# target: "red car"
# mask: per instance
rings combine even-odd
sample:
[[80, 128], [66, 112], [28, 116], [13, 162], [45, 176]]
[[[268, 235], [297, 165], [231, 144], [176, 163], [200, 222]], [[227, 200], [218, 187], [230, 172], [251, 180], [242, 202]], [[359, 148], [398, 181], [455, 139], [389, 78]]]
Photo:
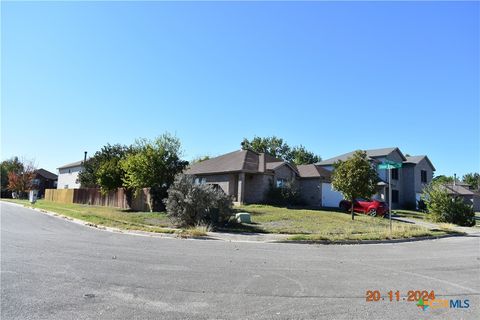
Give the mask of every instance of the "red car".
[[[367, 214], [373, 216], [388, 216], [389, 210], [388, 205], [384, 202], [376, 200], [356, 199], [354, 202], [354, 212], [362, 213]], [[351, 202], [347, 200], [342, 200], [339, 205], [340, 209], [348, 212], [351, 208]]]

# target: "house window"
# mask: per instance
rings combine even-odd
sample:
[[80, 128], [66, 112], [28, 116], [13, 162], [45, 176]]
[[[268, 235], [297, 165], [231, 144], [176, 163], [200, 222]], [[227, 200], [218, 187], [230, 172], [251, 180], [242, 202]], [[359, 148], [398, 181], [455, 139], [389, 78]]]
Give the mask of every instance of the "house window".
[[277, 178], [276, 184], [277, 188], [281, 188], [285, 186], [286, 182], [286, 180], [281, 178], [279, 178], [278, 180]]
[[396, 168], [394, 169], [392, 169], [391, 172], [391, 178], [394, 180], [398, 180], [398, 169]]
[[33, 179], [32, 181], [32, 185], [39, 185], [40, 183], [40, 179]]
[[427, 171], [425, 170], [421, 170], [421, 182], [423, 183], [427, 183]]
[[392, 190], [392, 203], [398, 203], [399, 201], [399, 191], [397, 190]]

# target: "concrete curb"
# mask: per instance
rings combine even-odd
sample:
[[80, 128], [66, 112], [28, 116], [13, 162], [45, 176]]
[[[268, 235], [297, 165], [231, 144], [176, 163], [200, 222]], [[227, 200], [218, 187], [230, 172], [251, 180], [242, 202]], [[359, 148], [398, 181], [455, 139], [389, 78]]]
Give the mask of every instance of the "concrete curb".
[[[200, 237], [182, 237], [174, 233], [160, 233], [144, 231], [133, 231], [99, 225], [98, 225], [78, 219], [69, 217], [55, 212], [7, 201], [1, 201], [1, 202], [12, 205], [30, 209], [52, 217], [66, 220], [73, 223], [94, 229], [115, 233], [139, 236], [160, 238], [167, 239], [192, 240], [213, 240], [229, 242], [262, 243], [302, 244], [340, 245], [378, 244], [384, 244], [410, 242], [429, 240], [434, 240], [451, 237], [469, 236], [466, 234], [455, 234], [439, 236], [430, 236], [414, 238], [383, 240], [345, 240], [339, 241], [317, 240], [267, 240], [263, 241], [257, 240], [236, 240], [228, 239], [216, 236], [216, 235], [222, 233], [216, 233], [212, 235]], [[179, 229], [171, 229], [174, 230], [181, 230]]]
[[378, 240], [342, 240], [338, 241], [320, 240], [295, 240], [275, 241], [273, 242], [280, 243], [305, 244], [311, 244], [334, 245], [347, 245], [370, 244], [384, 244], [401, 243], [423, 241], [430, 240], [434, 240], [453, 237], [462, 237], [469, 236], [466, 234], [446, 234], [448, 235], [436, 236], [430, 236], [411, 238], [396, 239]]

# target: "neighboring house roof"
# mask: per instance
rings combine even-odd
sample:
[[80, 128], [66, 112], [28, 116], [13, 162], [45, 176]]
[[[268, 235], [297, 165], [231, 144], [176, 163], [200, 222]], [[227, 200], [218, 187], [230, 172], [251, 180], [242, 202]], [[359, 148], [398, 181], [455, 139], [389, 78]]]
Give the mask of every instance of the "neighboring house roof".
[[[232, 172], [244, 172], [255, 173], [264, 172], [263, 163], [261, 156], [262, 154], [249, 150], [240, 150], [232, 152], [217, 157], [202, 161], [193, 165], [184, 172], [187, 174], [210, 174]], [[276, 168], [285, 164], [284, 160], [265, 155], [264, 158], [266, 162], [265, 166], [267, 170], [275, 170], [270, 168]]]
[[58, 167], [57, 169], [71, 168], [72, 167], [82, 166], [83, 162], [83, 160], [79, 161], [71, 163]]
[[462, 186], [458, 185], [448, 184], [443, 185], [443, 186], [447, 191], [448, 193], [452, 195], [469, 196], [473, 196], [474, 194], [475, 193]]
[[[389, 155], [394, 152], [398, 152], [404, 161], [405, 160], [407, 159], [405, 157], [397, 147], [390, 147], [392, 148], [387, 148], [375, 149], [365, 150], [368, 158], [372, 159], [380, 157], [384, 157]], [[328, 165], [332, 165], [339, 160], [344, 161], [351, 157], [355, 152], [356, 151], [351, 151], [353, 152], [346, 153], [339, 156], [328, 159], [317, 163], [317, 165], [324, 166]]]
[[266, 165], [266, 169], [269, 170], [274, 170], [280, 167], [285, 164], [287, 163], [285, 161], [281, 161], [279, 162], [267, 162]]
[[402, 162], [405, 164], [413, 164], [415, 165], [419, 163], [424, 159], [427, 161], [434, 171], [436, 170], [432, 163], [426, 155], [418, 155], [416, 156], [412, 156], [406, 157], [406, 161]]
[[37, 170], [36, 169], [36, 174], [37, 174], [45, 178], [46, 179], [53, 180], [57, 180], [58, 178], [58, 176], [57, 175], [42, 168]]
[[331, 172], [317, 165], [313, 164], [309, 164], [305, 165], [297, 165], [296, 167], [301, 178], [324, 178], [329, 180], [331, 177]]

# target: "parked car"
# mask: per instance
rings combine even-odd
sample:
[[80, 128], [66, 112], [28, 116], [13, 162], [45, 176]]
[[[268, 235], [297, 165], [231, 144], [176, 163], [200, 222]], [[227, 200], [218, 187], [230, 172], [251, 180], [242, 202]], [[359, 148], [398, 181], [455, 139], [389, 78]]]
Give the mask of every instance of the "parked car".
[[[367, 214], [373, 216], [388, 216], [389, 210], [388, 206], [385, 202], [376, 200], [360, 199], [356, 199], [354, 202], [354, 212]], [[351, 202], [347, 200], [342, 200], [339, 204], [340, 209], [348, 212], [351, 208]]]

